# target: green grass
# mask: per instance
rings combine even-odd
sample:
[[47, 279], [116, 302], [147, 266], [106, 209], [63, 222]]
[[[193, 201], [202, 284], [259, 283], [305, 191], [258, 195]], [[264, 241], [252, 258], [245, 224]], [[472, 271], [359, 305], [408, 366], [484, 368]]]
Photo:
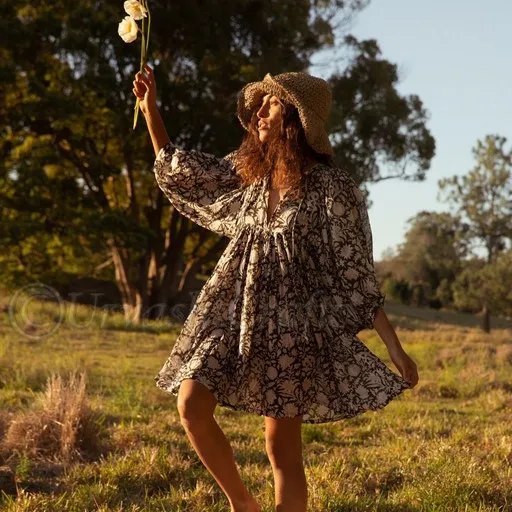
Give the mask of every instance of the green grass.
[[[420, 319], [416, 310], [408, 317], [406, 308], [389, 308], [388, 314], [404, 347], [417, 363], [421, 382], [379, 411], [369, 411], [357, 417], [333, 423], [303, 425], [304, 456], [311, 511], [470, 512], [512, 510], [512, 329], [505, 328], [486, 334], [464, 321], [429, 319], [424, 311]], [[103, 454], [89, 461], [32, 460], [25, 452], [3, 453], [4, 462], [16, 472], [19, 490], [18, 497], [0, 497], [0, 509], [10, 511], [228, 511], [227, 500], [194, 452], [179, 420], [175, 397], [157, 389], [152, 379], [167, 358], [180, 325], [166, 322], [147, 322], [142, 326], [127, 325], [119, 314], [93, 319], [89, 308], [78, 306], [74, 318], [67, 317], [51, 337], [30, 340], [12, 328], [6, 309], [0, 316], [0, 438], [4, 436], [11, 420], [31, 409], [37, 396], [44, 392], [49, 374], [58, 373], [64, 377], [74, 370], [87, 372], [87, 395], [92, 408], [100, 412], [107, 440]], [[267, 512], [273, 510], [274, 489], [271, 469], [264, 448], [263, 418], [217, 406], [215, 416], [231, 442], [245, 482]], [[361, 340], [395, 371], [384, 345], [373, 330], [360, 333]], [[55, 307], [47, 304], [40, 307], [49, 318], [58, 317]]]

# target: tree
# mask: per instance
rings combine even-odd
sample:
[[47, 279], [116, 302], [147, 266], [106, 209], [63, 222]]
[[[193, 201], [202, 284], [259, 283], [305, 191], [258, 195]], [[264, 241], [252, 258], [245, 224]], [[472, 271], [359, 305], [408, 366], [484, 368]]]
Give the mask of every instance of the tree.
[[[333, 89], [334, 105], [330, 129], [336, 144], [337, 163], [349, 172], [359, 184], [370, 181], [374, 182], [398, 178], [410, 181], [423, 181], [435, 152], [435, 141], [425, 125], [428, 116], [419, 97], [415, 95], [401, 97], [396, 89], [399, 79], [396, 65], [379, 57], [381, 52], [376, 40], [358, 41], [353, 35], [347, 35], [344, 39], [345, 48], [351, 56], [349, 64], [343, 73], [334, 75], [330, 80]], [[381, 164], [392, 171], [387, 175], [381, 175]]]
[[[2, 77], [5, 92], [0, 104], [4, 120], [0, 129], [0, 203], [2, 252], [0, 264], [13, 284], [40, 277], [60, 281], [73, 272], [116, 278], [127, 318], [137, 322], [144, 313], [170, 301], [186, 284], [187, 278], [206, 260], [216, 259], [226, 243], [179, 215], [156, 186], [151, 167], [154, 155], [142, 122], [134, 133], [131, 124], [134, 101], [130, 85], [139, 65], [137, 52], [117, 36], [117, 24], [122, 14], [122, 2], [98, 4], [89, 0], [49, 3], [17, 0], [1, 5], [1, 30], [8, 45], [1, 48], [3, 64]], [[150, 64], [154, 68], [160, 95], [159, 106], [171, 140], [183, 147], [224, 155], [239, 145], [242, 130], [235, 115], [237, 94], [246, 82], [261, 79], [264, 73], [308, 69], [311, 54], [334, 43], [335, 35], [334, 14], [342, 13], [348, 18], [367, 4], [358, 0], [313, 2], [261, 2], [233, 0], [200, 4], [152, 0]], [[434, 151], [433, 140], [424, 125], [426, 116], [418, 97], [400, 98], [395, 89], [396, 76], [393, 65], [377, 58], [380, 51], [375, 41], [359, 42], [350, 37], [343, 42], [355, 55], [344, 75], [330, 78], [335, 96], [332, 130], [340, 165], [344, 165], [360, 179], [376, 178], [376, 164], [357, 167], [356, 163], [370, 160], [375, 151], [404, 166], [411, 158], [424, 174]], [[369, 129], [371, 120], [383, 120], [376, 130]], [[59, 259], [50, 253], [50, 247], [59, 248]]]
[[[495, 260], [491, 263], [476, 259], [468, 263], [464, 269], [458, 276], [452, 287], [456, 305], [461, 308], [486, 312], [491, 310], [496, 311], [508, 316], [512, 315], [512, 250], [496, 255]], [[484, 325], [486, 332], [490, 332], [490, 317]]]
[[[484, 285], [485, 280], [495, 274], [494, 265], [498, 257], [506, 248], [506, 241], [512, 237], [512, 152], [504, 149], [507, 138], [488, 134], [483, 142], [479, 140], [472, 151], [477, 161], [475, 166], [467, 175], [460, 177], [456, 175], [452, 177], [439, 180], [440, 194], [447, 193], [445, 200], [451, 203], [459, 212], [467, 226], [467, 238], [473, 251], [480, 245], [486, 250], [486, 264], [488, 268], [482, 267], [474, 278], [466, 273], [460, 278], [469, 284], [465, 292], [474, 297], [480, 293], [483, 316], [483, 328], [486, 333], [490, 331], [490, 312], [491, 304], [496, 304], [498, 300], [493, 291], [500, 289], [490, 284], [490, 288]], [[465, 302], [462, 297], [464, 288], [458, 287], [457, 299], [459, 303]]]
[[412, 293], [408, 283], [404, 280], [400, 279], [396, 279], [395, 277], [389, 276], [383, 280], [382, 290], [385, 294], [387, 299], [390, 298], [405, 304], [409, 304], [411, 300]]
[[422, 211], [407, 220], [409, 227], [404, 242], [399, 245], [397, 253], [392, 263], [388, 266], [395, 277], [404, 280], [414, 289], [421, 288], [421, 293], [418, 289], [414, 295], [417, 305], [423, 305], [435, 298], [440, 299], [437, 293], [439, 286], [444, 282], [444, 286], [453, 282], [461, 268], [461, 260], [465, 258], [468, 252], [466, 244], [466, 227], [460, 223], [459, 218], [448, 213]]

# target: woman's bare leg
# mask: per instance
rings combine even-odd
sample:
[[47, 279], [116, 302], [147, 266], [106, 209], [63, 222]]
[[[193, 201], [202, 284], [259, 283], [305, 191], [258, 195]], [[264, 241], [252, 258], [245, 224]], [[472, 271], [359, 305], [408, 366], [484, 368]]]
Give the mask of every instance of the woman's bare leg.
[[301, 434], [302, 416], [297, 416], [293, 418], [281, 418], [265, 417], [265, 441], [267, 454], [273, 470], [275, 485], [275, 503], [277, 512], [306, 512], [308, 493], [302, 455], [302, 439]]
[[230, 444], [214, 417], [213, 413], [217, 402], [213, 394], [201, 383], [193, 379], [184, 379], [180, 385], [177, 404], [182, 424], [196, 452], [205, 466], [215, 479], [229, 500], [232, 512], [260, 512], [260, 508], [255, 499], [249, 493], [243, 483], [234, 459], [234, 455]]

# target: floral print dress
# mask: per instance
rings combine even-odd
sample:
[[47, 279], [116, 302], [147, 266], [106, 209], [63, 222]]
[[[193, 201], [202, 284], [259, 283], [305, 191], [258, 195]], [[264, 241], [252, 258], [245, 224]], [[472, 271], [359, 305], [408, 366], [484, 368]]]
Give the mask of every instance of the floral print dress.
[[195, 150], [184, 150], [170, 142], [158, 152], [153, 169], [158, 185], [176, 209], [197, 224], [230, 240], [209, 278], [203, 286], [165, 363], [154, 379], [158, 388], [177, 396], [182, 379], [194, 378], [213, 392], [218, 404], [232, 409], [278, 418], [301, 416], [304, 423], [331, 422], [381, 408], [410, 386], [401, 376], [394, 372], [355, 336], [361, 329], [372, 329], [377, 309], [385, 302], [375, 276], [372, 251], [372, 234], [363, 195], [349, 174], [338, 168], [319, 163], [306, 173], [302, 193], [297, 197], [286, 191], [269, 218], [267, 214], [270, 180], [268, 175], [249, 185], [242, 185], [236, 170], [236, 150], [222, 158]]

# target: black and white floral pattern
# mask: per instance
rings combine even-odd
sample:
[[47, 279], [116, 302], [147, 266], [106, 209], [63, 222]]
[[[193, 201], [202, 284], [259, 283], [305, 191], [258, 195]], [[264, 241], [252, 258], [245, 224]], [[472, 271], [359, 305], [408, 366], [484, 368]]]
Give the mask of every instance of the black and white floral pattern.
[[301, 415], [304, 423], [324, 423], [355, 416], [369, 410], [381, 409], [409, 386], [402, 377], [388, 368], [356, 335], [363, 329], [372, 329], [377, 310], [384, 302], [375, 274], [372, 250], [372, 235], [364, 197], [350, 175], [341, 169], [317, 164], [306, 174], [302, 193], [298, 197], [286, 192], [267, 222], [269, 175], [244, 187], [236, 170], [236, 150], [222, 158], [195, 150], [186, 151], [169, 142], [157, 155], [154, 166], [155, 180], [177, 210], [204, 228], [229, 238], [229, 243], [200, 292], [164, 365], [155, 377], [156, 386], [176, 396], [182, 379], [194, 378], [210, 389], [222, 407], [279, 418]]

